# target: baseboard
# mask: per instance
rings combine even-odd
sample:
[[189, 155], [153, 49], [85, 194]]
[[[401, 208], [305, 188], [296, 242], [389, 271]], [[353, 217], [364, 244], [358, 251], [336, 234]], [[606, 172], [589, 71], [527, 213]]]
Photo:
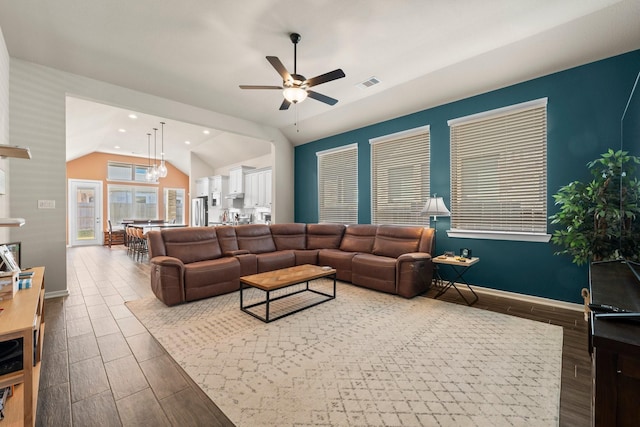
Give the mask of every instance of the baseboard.
[[[584, 305], [580, 304], [561, 301], [540, 297], [494, 289], [481, 287], [473, 285], [473, 290], [479, 294], [491, 295], [506, 298], [518, 300], [530, 303], [534, 303], [549, 306], [575, 311], [583, 312], [584, 308]], [[463, 289], [466, 285], [456, 283]]]
[[64, 289], [66, 290], [56, 291], [49, 291], [49, 292], [45, 290], [45, 299], [55, 298], [60, 297], [65, 297], [69, 296], [69, 293], [68, 289]]

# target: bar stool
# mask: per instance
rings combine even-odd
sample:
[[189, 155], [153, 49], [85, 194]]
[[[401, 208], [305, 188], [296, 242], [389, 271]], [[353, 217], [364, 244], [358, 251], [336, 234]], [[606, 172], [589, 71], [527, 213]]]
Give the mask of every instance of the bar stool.
[[135, 228], [136, 237], [137, 241], [137, 254], [136, 259], [139, 260], [146, 254], [148, 254], [147, 237], [142, 228]]

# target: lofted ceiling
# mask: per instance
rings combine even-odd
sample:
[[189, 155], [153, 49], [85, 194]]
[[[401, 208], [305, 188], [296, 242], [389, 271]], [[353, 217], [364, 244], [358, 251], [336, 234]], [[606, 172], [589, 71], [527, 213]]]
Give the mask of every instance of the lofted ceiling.
[[[306, 2], [298, 0], [181, 0], [22, 0], [18, 1], [0, 0], [0, 24], [10, 56], [276, 128], [296, 145], [516, 83], [640, 48], [640, 1], [636, 0], [393, 0], [317, 0]], [[133, 135], [134, 126], [127, 111], [100, 105], [90, 107], [81, 100], [71, 100], [68, 112], [68, 156], [78, 156], [86, 149], [109, 151], [118, 143], [117, 128], [127, 129], [127, 138]], [[286, 111], [279, 111], [282, 95], [278, 90], [240, 90], [238, 85], [282, 85], [282, 80], [264, 56], [276, 56], [293, 73], [293, 47], [288, 35], [292, 31], [303, 35], [297, 49], [298, 73], [309, 78], [341, 67], [347, 77], [317, 86], [313, 89], [340, 101], [332, 107], [310, 98]], [[209, 129], [212, 133], [206, 138], [197, 124], [179, 124], [167, 118], [149, 117], [151, 123], [165, 120], [165, 152], [175, 145], [175, 163], [192, 151], [214, 163], [222, 151], [219, 144], [229, 140], [228, 148], [241, 147], [239, 156], [257, 157], [253, 150], [268, 149], [268, 144]], [[135, 130], [136, 142], [143, 144], [126, 150], [146, 152], [146, 129]], [[358, 85], [374, 76], [381, 82], [365, 89]], [[183, 144], [188, 137], [193, 145]]]

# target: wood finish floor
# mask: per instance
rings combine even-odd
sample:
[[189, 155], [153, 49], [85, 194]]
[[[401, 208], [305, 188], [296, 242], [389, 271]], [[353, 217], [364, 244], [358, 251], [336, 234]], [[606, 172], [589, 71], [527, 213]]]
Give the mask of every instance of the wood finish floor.
[[[199, 389], [137, 320], [124, 305], [124, 301], [152, 296], [149, 286], [149, 265], [147, 261], [136, 262], [129, 257], [123, 246], [106, 247], [77, 247], [67, 249], [69, 297], [47, 299], [45, 305], [46, 327], [36, 426], [234, 426], [215, 404]], [[564, 332], [562, 383], [560, 406], [560, 426], [590, 426], [591, 361], [587, 351], [587, 329], [581, 313], [492, 296], [481, 295], [476, 307], [563, 326]], [[464, 303], [455, 291], [451, 290], [439, 299], [456, 303]], [[435, 292], [430, 290], [425, 296], [432, 297]]]

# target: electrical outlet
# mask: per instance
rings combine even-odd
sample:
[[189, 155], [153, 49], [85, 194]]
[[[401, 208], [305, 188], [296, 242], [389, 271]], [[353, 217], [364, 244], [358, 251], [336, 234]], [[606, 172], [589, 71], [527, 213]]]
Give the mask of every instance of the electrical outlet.
[[38, 209], [55, 209], [55, 200], [38, 200]]

